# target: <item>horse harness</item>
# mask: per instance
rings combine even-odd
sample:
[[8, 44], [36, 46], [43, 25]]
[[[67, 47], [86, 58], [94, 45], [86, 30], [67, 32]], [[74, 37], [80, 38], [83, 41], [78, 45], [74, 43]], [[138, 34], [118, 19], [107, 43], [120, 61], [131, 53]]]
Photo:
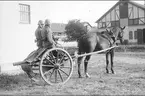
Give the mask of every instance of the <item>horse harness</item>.
[[110, 35], [110, 38], [106, 35], [103, 33], [102, 32], [101, 36], [109, 41], [110, 45], [111, 48], [114, 43], [115, 45], [115, 37], [111, 37]]

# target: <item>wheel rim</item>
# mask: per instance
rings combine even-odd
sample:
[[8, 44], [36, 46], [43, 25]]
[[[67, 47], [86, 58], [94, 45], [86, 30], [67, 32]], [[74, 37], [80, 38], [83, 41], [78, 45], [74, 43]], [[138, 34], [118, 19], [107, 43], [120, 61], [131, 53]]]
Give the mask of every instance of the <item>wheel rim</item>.
[[40, 73], [42, 77], [47, 84], [54, 85], [63, 84], [67, 82], [70, 78], [72, 74], [73, 68], [73, 63], [72, 59], [69, 54], [68, 52], [63, 49], [59, 48], [55, 48], [51, 49], [45, 52], [43, 56], [42, 57], [39, 68], [40, 68]]

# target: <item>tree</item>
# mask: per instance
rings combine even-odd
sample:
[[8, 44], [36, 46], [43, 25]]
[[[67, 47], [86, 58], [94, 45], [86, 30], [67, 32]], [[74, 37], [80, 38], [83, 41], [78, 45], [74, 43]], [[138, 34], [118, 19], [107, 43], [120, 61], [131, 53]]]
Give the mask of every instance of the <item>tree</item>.
[[65, 32], [67, 36], [68, 40], [68, 41], [72, 41], [77, 40], [83, 35], [87, 33], [87, 29], [85, 25], [84, 27], [84, 24], [79, 21], [81, 20], [73, 19], [75, 20], [70, 20], [66, 26], [65, 29], [66, 31]]

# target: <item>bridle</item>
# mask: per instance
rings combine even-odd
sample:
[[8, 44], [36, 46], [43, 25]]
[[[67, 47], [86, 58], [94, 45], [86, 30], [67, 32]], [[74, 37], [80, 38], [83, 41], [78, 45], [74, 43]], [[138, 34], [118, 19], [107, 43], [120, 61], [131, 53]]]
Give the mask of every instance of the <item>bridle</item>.
[[[123, 36], [123, 31], [125, 27], [125, 25], [122, 29], [121, 27], [116, 29], [117, 28], [114, 28], [109, 31], [106, 29], [110, 36], [111, 34], [111, 38], [114, 40], [114, 44], [117, 40], [122, 40]], [[115, 36], [115, 31], [120, 31], [116, 34]]]

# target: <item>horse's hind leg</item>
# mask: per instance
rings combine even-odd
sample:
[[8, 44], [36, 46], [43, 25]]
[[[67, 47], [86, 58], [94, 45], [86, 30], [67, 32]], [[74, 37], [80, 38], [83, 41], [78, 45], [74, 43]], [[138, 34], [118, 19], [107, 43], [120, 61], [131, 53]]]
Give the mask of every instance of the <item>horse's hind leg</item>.
[[78, 72], [79, 78], [82, 78], [81, 73], [81, 68], [80, 67], [83, 57], [79, 57], [77, 60], [78, 66]]
[[106, 55], [106, 73], [109, 73], [108, 66], [109, 62], [108, 57], [109, 56], [109, 52], [107, 52]]
[[84, 61], [84, 71], [87, 78], [89, 78], [90, 77], [88, 73], [87, 66], [88, 68], [88, 62], [91, 56], [92, 55], [88, 55], [88, 57], [87, 55]]
[[113, 66], [114, 68], [113, 64], [114, 54], [114, 50], [112, 49], [110, 54], [111, 64], [111, 70], [114, 75], [114, 73]]

